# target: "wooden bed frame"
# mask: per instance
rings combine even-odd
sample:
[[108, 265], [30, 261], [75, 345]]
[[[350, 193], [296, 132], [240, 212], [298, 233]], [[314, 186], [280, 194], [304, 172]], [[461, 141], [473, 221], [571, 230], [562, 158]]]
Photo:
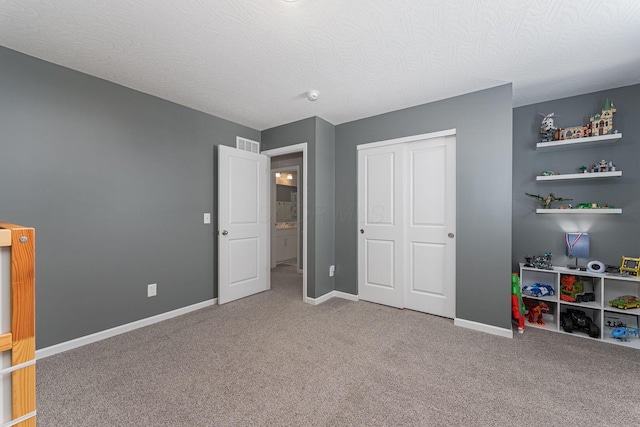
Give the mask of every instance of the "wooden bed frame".
[[11, 373], [12, 407], [12, 421], [0, 425], [5, 426], [36, 427], [35, 356], [35, 230], [32, 228], [0, 222], [0, 247], [10, 247], [11, 269], [11, 332], [0, 331], [0, 352], [11, 351], [11, 368], [1, 369], [2, 377]]

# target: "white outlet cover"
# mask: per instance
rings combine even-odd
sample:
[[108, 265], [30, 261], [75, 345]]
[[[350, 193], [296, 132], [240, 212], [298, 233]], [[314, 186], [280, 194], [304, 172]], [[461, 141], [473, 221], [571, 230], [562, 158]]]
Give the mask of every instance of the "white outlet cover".
[[157, 284], [153, 283], [155, 284], [149, 284], [147, 290], [147, 295], [148, 297], [152, 297], [157, 295]]

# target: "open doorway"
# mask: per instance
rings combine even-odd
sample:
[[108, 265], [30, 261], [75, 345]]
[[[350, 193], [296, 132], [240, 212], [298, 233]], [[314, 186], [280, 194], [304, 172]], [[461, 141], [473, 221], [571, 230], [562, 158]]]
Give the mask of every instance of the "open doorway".
[[307, 142], [276, 149], [261, 152], [270, 157], [271, 169], [271, 233], [271, 268], [283, 268], [294, 269], [297, 273], [302, 275], [302, 293], [304, 302], [310, 302], [307, 293], [307, 235], [306, 231], [307, 225]]
[[[271, 252], [271, 268], [283, 265], [293, 267], [298, 273], [302, 273], [301, 233], [303, 222], [299, 216], [300, 210], [300, 197], [302, 193], [300, 186], [300, 172], [302, 157], [301, 153], [294, 153], [288, 155], [273, 157], [271, 169], [271, 207], [275, 206], [275, 221], [272, 226], [275, 225], [275, 239], [272, 239]], [[296, 166], [276, 167], [278, 164], [299, 162]]]

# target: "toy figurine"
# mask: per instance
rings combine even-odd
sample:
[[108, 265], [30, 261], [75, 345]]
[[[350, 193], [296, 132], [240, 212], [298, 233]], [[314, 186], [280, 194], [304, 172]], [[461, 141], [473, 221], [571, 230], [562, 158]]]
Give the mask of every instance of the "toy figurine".
[[525, 306], [523, 302], [520, 287], [519, 278], [516, 273], [512, 273], [511, 277], [512, 295], [512, 315], [513, 319], [517, 320], [518, 324], [518, 332], [523, 334], [525, 324], [524, 320], [525, 312]]
[[541, 123], [540, 132], [541, 138], [541, 142], [549, 142], [554, 140], [557, 129], [554, 125], [554, 118], [553, 120], [554, 113], [550, 113], [544, 117]]
[[574, 199], [569, 198], [560, 198], [555, 196], [554, 193], [549, 193], [549, 195], [545, 197], [528, 193], [524, 193], [527, 195], [531, 197], [537, 198], [541, 203], [542, 208], [546, 209], [550, 209], [551, 208], [551, 204], [556, 201], [570, 201]]
[[532, 324], [537, 324], [541, 326], [546, 326], [546, 324], [543, 320], [543, 313], [549, 313], [550, 309], [548, 305], [543, 302], [537, 302], [533, 302], [529, 305], [528, 318], [528, 322]]

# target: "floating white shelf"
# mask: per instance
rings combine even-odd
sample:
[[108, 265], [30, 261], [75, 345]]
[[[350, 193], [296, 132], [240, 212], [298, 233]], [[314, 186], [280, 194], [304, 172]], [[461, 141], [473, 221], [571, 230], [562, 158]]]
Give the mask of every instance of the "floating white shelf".
[[594, 215], [613, 214], [621, 214], [623, 209], [609, 209], [605, 208], [597, 209], [548, 209], [540, 208], [536, 210], [536, 214], [590, 214]]
[[585, 173], [568, 174], [564, 174], [545, 176], [537, 176], [536, 179], [538, 181], [548, 181], [565, 180], [588, 179], [596, 179], [603, 178], [618, 177], [622, 176], [622, 171], [616, 171], [612, 172]]
[[546, 142], [541, 142], [536, 144], [536, 149], [547, 151], [578, 148], [576, 146], [584, 147], [584, 148], [601, 144], [612, 143], [616, 142], [623, 137], [621, 132], [616, 134], [612, 134], [590, 137], [578, 138], [565, 140]]

